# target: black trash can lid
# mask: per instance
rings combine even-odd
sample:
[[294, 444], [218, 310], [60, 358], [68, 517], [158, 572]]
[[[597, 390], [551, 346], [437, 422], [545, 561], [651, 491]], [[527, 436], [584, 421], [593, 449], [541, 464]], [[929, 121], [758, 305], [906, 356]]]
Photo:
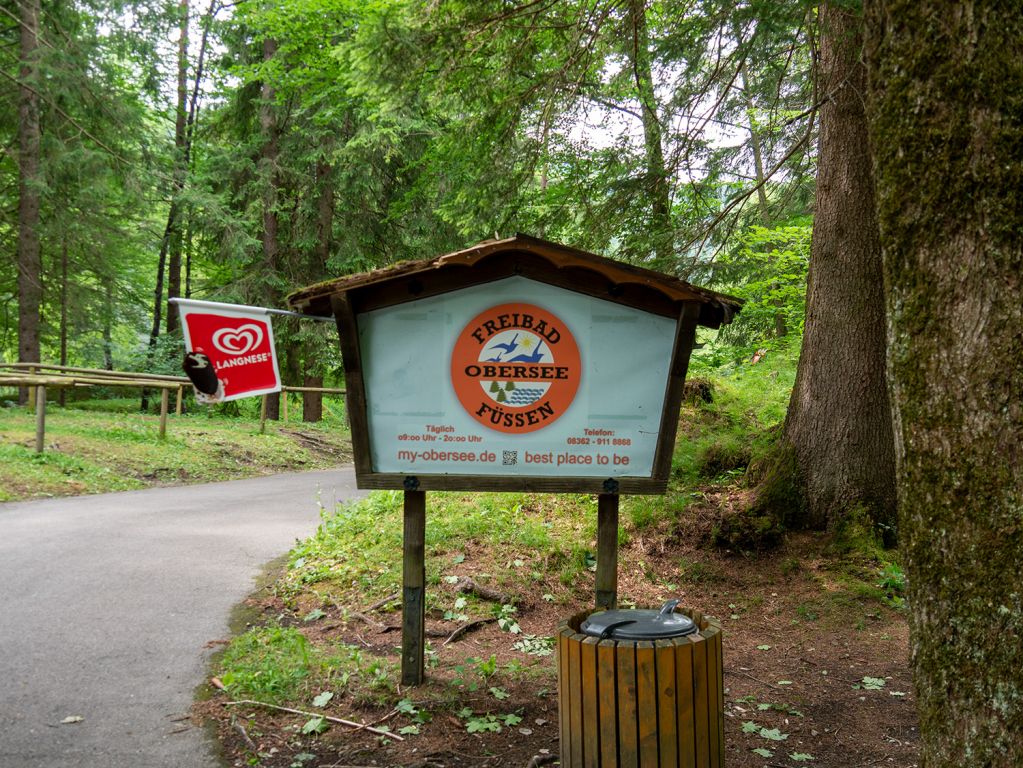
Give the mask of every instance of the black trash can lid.
[[591, 615], [581, 623], [580, 631], [584, 634], [605, 639], [645, 640], [671, 638], [683, 636], [697, 632], [697, 628], [692, 619], [680, 613], [674, 612], [679, 600], [669, 600], [658, 610], [644, 609], [613, 610], [597, 612]]

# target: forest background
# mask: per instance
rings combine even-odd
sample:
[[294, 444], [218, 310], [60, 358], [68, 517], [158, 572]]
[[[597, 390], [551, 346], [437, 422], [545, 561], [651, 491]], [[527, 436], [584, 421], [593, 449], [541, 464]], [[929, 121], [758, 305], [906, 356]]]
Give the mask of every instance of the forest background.
[[[832, 531], [857, 520], [905, 552], [925, 760], [964, 754], [1005, 756], [1020, 747], [1023, 693], [1011, 653], [991, 638], [1021, 629], [1021, 598], [1005, 584], [1021, 554], [1019, 440], [1019, 211], [1023, 23], [1010, 7], [965, 3], [946, 13], [908, 3], [591, 0], [295, 0], [285, 3], [19, 1], [0, 4], [0, 133], [0, 359], [177, 373], [181, 332], [167, 299], [182, 296], [276, 307], [296, 287], [521, 231], [659, 270], [748, 299], [739, 319], [699, 353], [704, 365], [746, 360], [757, 351], [802, 355], [783, 434], [761, 464], [747, 528], [800, 527]], [[320, 327], [283, 323], [276, 329], [286, 384], [334, 383], [341, 373], [336, 347]], [[997, 634], [986, 623], [991, 609], [1001, 617]]]

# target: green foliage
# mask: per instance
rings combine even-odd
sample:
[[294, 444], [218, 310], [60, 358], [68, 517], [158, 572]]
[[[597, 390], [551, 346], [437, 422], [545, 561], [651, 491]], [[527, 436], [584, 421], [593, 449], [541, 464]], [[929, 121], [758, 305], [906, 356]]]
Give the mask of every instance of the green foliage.
[[[638, 496], [627, 496], [622, 499], [622, 511], [636, 531], [654, 526], [663, 519], [671, 515], [673, 510], [682, 504], [681, 499], [674, 503], [658, 497]], [[620, 540], [624, 532], [619, 532]]]
[[805, 318], [806, 282], [809, 260], [812, 222], [808, 216], [772, 227], [751, 226], [739, 240], [736, 246], [720, 256], [713, 274], [714, 285], [747, 301], [734, 323], [722, 330], [722, 338], [739, 346], [748, 355], [759, 347], [776, 348], [779, 328], [801, 337]]
[[522, 717], [514, 713], [501, 715], [497, 715], [489, 713], [483, 714], [476, 714], [466, 707], [459, 714], [465, 721], [467, 733], [500, 733], [504, 727], [513, 727], [522, 722]]
[[864, 676], [859, 684], [854, 684], [853, 689], [874, 690], [882, 690], [886, 685], [886, 680], [883, 678]]
[[300, 687], [309, 676], [315, 663], [308, 640], [296, 630], [277, 627], [265, 627], [250, 631], [236, 638], [228, 645], [220, 662], [222, 672], [219, 677], [231, 695], [251, 697], [271, 703], [297, 698]]
[[[151, 297], [152, 275], [148, 259], [154, 250], [168, 142], [156, 103], [160, 102], [159, 61], [154, 50], [168, 30], [168, 19], [159, 11], [139, 4], [129, 14], [121, 5], [108, 3], [46, 5], [40, 20], [31, 87], [38, 97], [41, 138], [38, 184], [33, 185], [40, 197], [40, 217], [35, 232], [44, 255], [42, 281], [45, 285], [39, 328], [43, 359], [59, 360], [62, 307], [66, 310], [65, 336], [70, 361], [100, 367], [107, 359], [118, 359], [136, 346]], [[0, 161], [0, 296], [15, 298], [18, 185], [17, 154], [5, 153]], [[4, 146], [17, 146], [18, 88], [0, 88], [0, 131]], [[19, 80], [18, 39], [21, 28], [16, 15], [9, 14], [1, 35], [7, 55], [2, 66], [10, 83]], [[0, 359], [17, 359], [17, 312], [0, 314]]]
[[542, 657], [552, 655], [554, 651], [554, 639], [551, 637], [539, 637], [527, 634], [522, 636], [511, 645], [514, 649], [529, 655]]
[[[355, 695], [373, 697], [392, 687], [396, 666], [393, 662], [370, 655], [358, 647], [338, 643], [325, 646], [312, 645], [298, 629], [270, 625], [249, 630], [233, 639], [216, 663], [220, 680], [232, 696], [253, 698], [270, 704], [307, 699], [319, 690], [313, 705], [323, 707], [331, 700], [322, 692], [324, 688], [343, 689]], [[314, 718], [306, 724], [312, 732], [320, 732], [324, 729], [312, 721], [323, 718]]]
[[895, 532], [885, 525], [876, 523], [873, 516], [868, 508], [861, 506], [852, 509], [839, 522], [834, 533], [833, 546], [840, 553], [857, 555], [882, 562], [887, 560], [886, 544], [894, 540]]
[[789, 337], [754, 365], [739, 349], [718, 339], [695, 351], [690, 366], [691, 375], [707, 377], [712, 381], [712, 401], [684, 405], [679, 439], [675, 448], [672, 473], [675, 480], [685, 487], [696, 487], [710, 479], [720, 479], [727, 483], [736, 481], [743, 474], [737, 471], [748, 465], [759, 465], [774, 446], [776, 433], [783, 423], [790, 394], [795, 378], [799, 346], [799, 338]]
[[906, 577], [900, 566], [895, 563], [886, 563], [881, 570], [880, 579], [877, 585], [885, 593], [885, 600], [890, 606], [900, 608], [905, 606]]
[[699, 463], [698, 470], [701, 476], [708, 478], [717, 478], [723, 476], [735, 477], [743, 474], [751, 459], [751, 448], [748, 440], [744, 441], [739, 439], [737, 435], [725, 435], [721, 440], [708, 444], [701, 452], [698, 459]]

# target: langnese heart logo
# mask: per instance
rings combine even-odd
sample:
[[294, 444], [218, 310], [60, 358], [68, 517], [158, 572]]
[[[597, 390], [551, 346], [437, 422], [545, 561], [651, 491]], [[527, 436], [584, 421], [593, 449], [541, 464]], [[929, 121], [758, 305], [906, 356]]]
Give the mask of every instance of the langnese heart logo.
[[235, 329], [223, 328], [214, 333], [211, 340], [214, 347], [225, 354], [235, 356], [247, 353], [257, 348], [263, 340], [264, 332], [262, 327], [251, 322]]

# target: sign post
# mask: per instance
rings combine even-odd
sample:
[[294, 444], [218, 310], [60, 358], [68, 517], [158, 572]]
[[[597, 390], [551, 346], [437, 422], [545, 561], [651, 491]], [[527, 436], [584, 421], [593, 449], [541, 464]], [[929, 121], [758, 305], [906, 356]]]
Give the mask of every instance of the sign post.
[[719, 328], [739, 310], [742, 301], [693, 286], [675, 278], [520, 234], [510, 239], [483, 243], [463, 251], [318, 284], [291, 294], [289, 304], [315, 317], [332, 312], [337, 323], [345, 371], [357, 483], [360, 488], [404, 490], [402, 680], [411, 686], [423, 679], [426, 492], [434, 490], [512, 491], [591, 493], [598, 497], [598, 557], [594, 596], [598, 608], [616, 606], [619, 499], [620, 493], [662, 494], [667, 487], [684, 381], [697, 325]]
[[403, 530], [402, 649], [402, 685], [418, 685], [422, 683], [424, 674], [425, 629], [425, 530], [426, 492], [415, 490], [404, 490]]
[[599, 494], [598, 499], [597, 566], [595, 582], [595, 606], [599, 609], [613, 609], [617, 607], [617, 579], [619, 500], [618, 494]]

